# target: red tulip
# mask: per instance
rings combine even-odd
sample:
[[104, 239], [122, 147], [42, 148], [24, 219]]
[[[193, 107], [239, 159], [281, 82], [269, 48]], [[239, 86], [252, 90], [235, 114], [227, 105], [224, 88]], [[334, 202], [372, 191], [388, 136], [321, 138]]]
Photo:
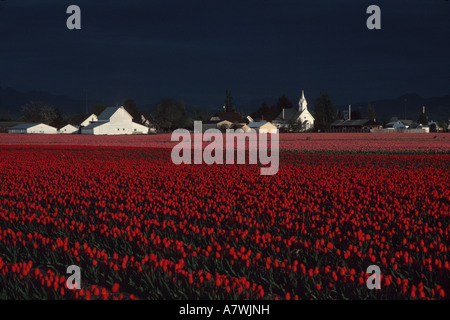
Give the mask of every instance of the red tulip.
[[114, 283], [112, 287], [111, 293], [112, 292], [113, 293], [115, 293], [119, 290], [120, 286], [118, 283]]

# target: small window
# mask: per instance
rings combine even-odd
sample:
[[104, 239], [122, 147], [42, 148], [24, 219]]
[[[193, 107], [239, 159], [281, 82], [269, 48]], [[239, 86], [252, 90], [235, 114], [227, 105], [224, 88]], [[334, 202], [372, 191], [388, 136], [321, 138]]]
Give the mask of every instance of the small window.
[[125, 128], [123, 128], [123, 131], [125, 131]]
[[121, 129], [117, 128], [118, 131]]

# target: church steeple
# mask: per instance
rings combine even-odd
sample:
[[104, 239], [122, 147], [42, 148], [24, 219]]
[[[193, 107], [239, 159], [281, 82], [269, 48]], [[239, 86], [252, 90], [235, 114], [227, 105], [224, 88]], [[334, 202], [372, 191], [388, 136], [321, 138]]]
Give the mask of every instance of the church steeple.
[[304, 91], [302, 89], [302, 95], [299, 101], [299, 111], [303, 112], [303, 111], [307, 110], [307, 102], [304, 95]]

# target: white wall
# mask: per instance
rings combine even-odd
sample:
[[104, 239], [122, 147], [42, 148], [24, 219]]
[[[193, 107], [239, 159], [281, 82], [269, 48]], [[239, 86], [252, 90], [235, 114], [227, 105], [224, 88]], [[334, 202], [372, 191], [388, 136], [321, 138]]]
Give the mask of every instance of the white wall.
[[114, 135], [135, 134], [141, 133], [148, 134], [148, 128], [144, 126], [137, 124], [133, 122], [111, 123], [107, 122], [99, 126], [94, 127], [92, 131], [88, 129], [82, 129], [83, 133], [87, 134], [106, 135]]
[[77, 133], [79, 129], [72, 125], [66, 125], [58, 130], [58, 133], [63, 134], [70, 134]]
[[53, 127], [43, 124], [39, 124], [32, 127], [27, 128], [26, 133], [32, 133], [49, 134], [57, 134], [57, 129]]
[[111, 116], [109, 120], [112, 123], [118, 122], [119, 123], [132, 120], [132, 117], [122, 108], [121, 108]]
[[86, 126], [90, 124], [90, 122], [93, 122], [97, 121], [97, 116], [94, 114], [93, 114], [90, 116], [81, 123], [80, 126]]

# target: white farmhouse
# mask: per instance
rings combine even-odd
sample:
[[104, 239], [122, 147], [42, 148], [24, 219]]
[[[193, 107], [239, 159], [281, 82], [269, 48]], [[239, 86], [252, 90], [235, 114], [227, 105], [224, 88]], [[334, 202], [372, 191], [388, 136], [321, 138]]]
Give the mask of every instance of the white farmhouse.
[[136, 123], [132, 121], [132, 116], [127, 112], [123, 106], [121, 107], [109, 107], [104, 110], [98, 117], [97, 121], [91, 123], [85, 127], [81, 127], [81, 133], [84, 134], [107, 135], [142, 134], [148, 134], [149, 128], [143, 125]]
[[43, 123], [26, 123], [24, 124], [20, 124], [10, 128], [7, 133], [16, 133], [23, 134], [27, 133], [42, 134], [56, 134], [58, 130], [54, 127], [47, 125]]
[[278, 132], [278, 128], [271, 123], [266, 121], [260, 121], [258, 122], [252, 122], [247, 125], [250, 129], [254, 129], [257, 133], [262, 133], [260, 134], [267, 133], [272, 133], [274, 134]]
[[61, 134], [72, 134], [77, 133], [79, 132], [79, 128], [80, 127], [76, 126], [70, 124], [68, 124], [58, 129], [58, 133]]
[[304, 91], [302, 89], [302, 95], [299, 101], [299, 108], [297, 109], [292, 108], [286, 109], [282, 109], [282, 111], [272, 123], [279, 128], [289, 129], [293, 124], [301, 124], [301, 131], [310, 130], [314, 125], [315, 120], [307, 108], [307, 102], [304, 95]]

